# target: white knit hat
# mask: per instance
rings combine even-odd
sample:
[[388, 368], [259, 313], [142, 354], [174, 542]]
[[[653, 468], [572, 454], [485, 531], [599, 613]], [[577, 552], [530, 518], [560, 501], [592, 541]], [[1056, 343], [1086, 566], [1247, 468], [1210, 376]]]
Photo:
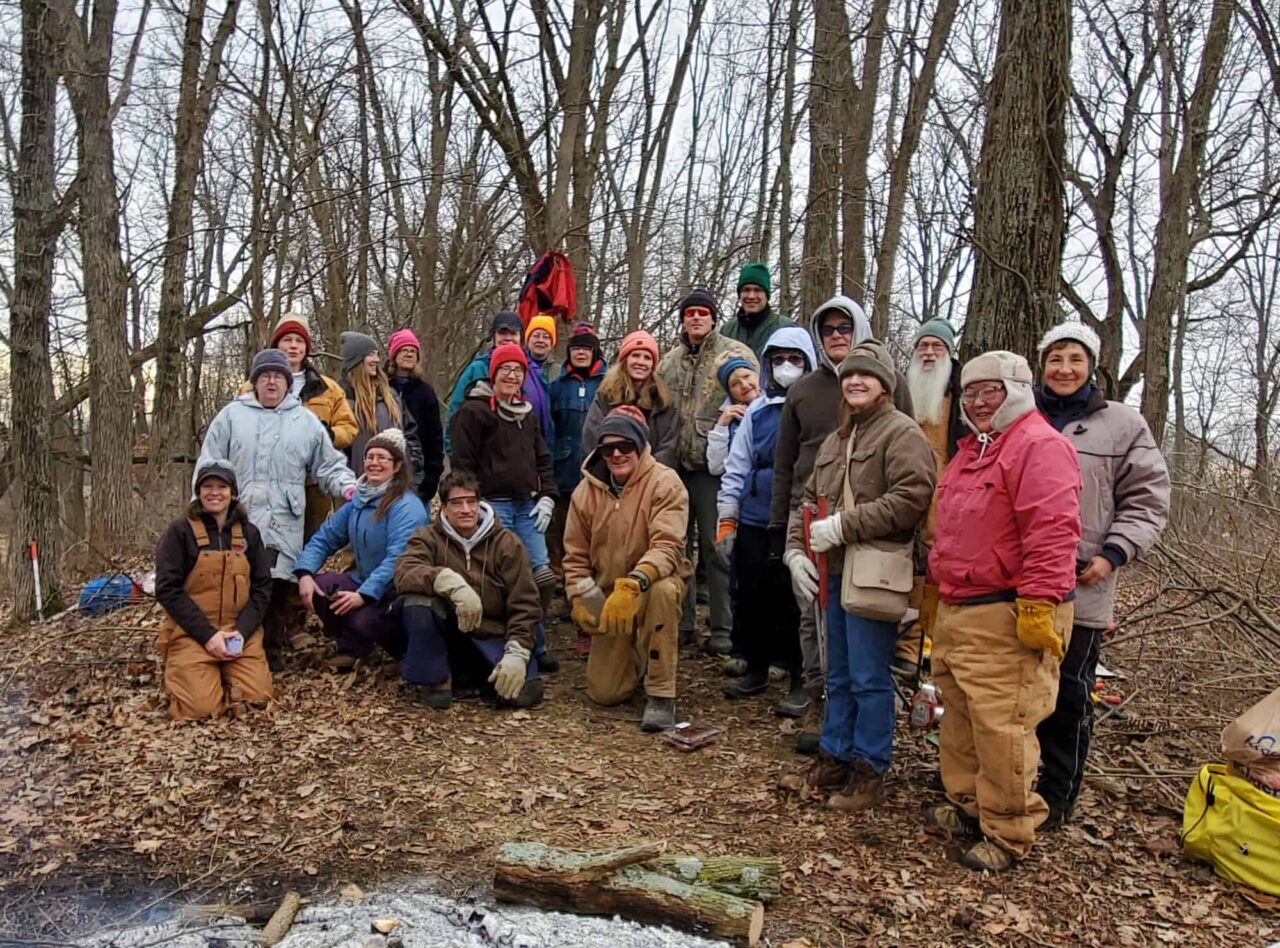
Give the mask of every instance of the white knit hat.
[[405, 461], [407, 456], [407, 445], [405, 436], [400, 428], [387, 428], [370, 438], [365, 446], [366, 454], [370, 448], [378, 447], [388, 451], [396, 460]]
[[1064, 341], [1077, 342], [1086, 349], [1095, 365], [1099, 362], [1101, 344], [1099, 336], [1090, 328], [1082, 323], [1063, 323], [1049, 329], [1040, 340], [1037, 350], [1039, 361], [1043, 364], [1047, 350], [1056, 343]]
[[[992, 416], [992, 429], [998, 433], [1004, 431], [1015, 421], [1035, 408], [1032, 386], [1033, 378], [1031, 370], [1025, 358], [1015, 353], [1004, 350], [994, 350], [981, 354], [963, 365], [961, 376], [962, 389], [975, 382], [988, 381], [1001, 381], [1007, 393], [1006, 399]], [[977, 428], [972, 423], [962, 404], [962, 420], [976, 432]]]

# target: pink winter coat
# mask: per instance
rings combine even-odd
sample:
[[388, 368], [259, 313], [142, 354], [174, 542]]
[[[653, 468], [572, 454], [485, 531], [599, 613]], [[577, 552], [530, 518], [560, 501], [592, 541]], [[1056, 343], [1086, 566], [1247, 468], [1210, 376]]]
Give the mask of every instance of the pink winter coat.
[[997, 599], [1014, 593], [1016, 597], [1063, 602], [1076, 585], [1076, 552], [1080, 537], [1080, 505], [1081, 477], [1075, 447], [1033, 409], [1015, 421], [984, 448], [975, 435], [963, 437], [937, 488], [935, 541], [929, 556], [929, 578], [939, 587], [942, 601], [948, 604]]

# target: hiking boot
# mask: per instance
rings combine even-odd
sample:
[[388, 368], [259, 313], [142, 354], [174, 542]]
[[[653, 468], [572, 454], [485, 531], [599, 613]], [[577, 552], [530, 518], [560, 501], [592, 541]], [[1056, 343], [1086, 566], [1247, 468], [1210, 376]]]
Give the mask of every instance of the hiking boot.
[[810, 708], [810, 700], [802, 685], [794, 680], [788, 693], [775, 707], [774, 711], [778, 716], [798, 719], [803, 718]]
[[1058, 803], [1052, 800], [1046, 800], [1049, 810], [1049, 814], [1046, 820], [1039, 829], [1043, 831], [1053, 831], [1061, 829], [1071, 818], [1073, 807]]
[[709, 654], [721, 656], [729, 655], [733, 649], [731, 637], [729, 633], [724, 631], [713, 631], [707, 641], [705, 646], [706, 650]]
[[785, 667], [775, 664], [771, 664], [768, 669], [769, 678], [771, 683], [779, 683], [786, 679], [790, 673]]
[[731, 655], [723, 660], [721, 667], [721, 671], [724, 676], [734, 678], [739, 677], [745, 674], [747, 670], [747, 663], [746, 659], [739, 656]]
[[745, 698], [760, 694], [768, 690], [770, 684], [767, 672], [753, 671], [749, 670], [741, 678], [724, 687], [723, 692], [726, 697], [732, 699], [738, 699]]
[[546, 674], [553, 674], [560, 671], [560, 664], [558, 659], [548, 651], [535, 656], [539, 671]]
[[883, 777], [875, 771], [866, 760], [858, 759], [851, 766], [847, 783], [828, 799], [827, 806], [839, 811], [849, 813], [865, 810], [883, 801], [884, 797]]
[[645, 732], [656, 732], [668, 729], [675, 725], [675, 698], [648, 696], [641, 724], [641, 730]]
[[955, 835], [975, 834], [979, 828], [979, 822], [958, 807], [948, 803], [931, 806], [925, 809], [925, 825], [942, 829]]
[[265, 652], [269, 670], [272, 674], [278, 674], [283, 672], [285, 668], [281, 650], [277, 648], [267, 648]]
[[357, 657], [341, 654], [337, 654], [325, 661], [325, 664], [328, 670], [337, 674], [348, 674], [354, 672], [358, 661]]
[[805, 723], [797, 738], [795, 748], [797, 754], [810, 755], [818, 753], [824, 714], [824, 700], [819, 697], [811, 700]]
[[453, 701], [452, 689], [449, 682], [438, 685], [417, 685], [413, 686], [414, 695], [417, 700], [429, 707], [438, 710], [447, 710], [451, 708]]
[[784, 774], [779, 779], [779, 788], [792, 791], [836, 789], [845, 785], [849, 776], [849, 765], [824, 752], [820, 752], [803, 770]]
[[538, 705], [544, 698], [544, 682], [539, 678], [527, 679], [516, 697], [509, 702], [514, 708], [528, 708]]
[[1012, 867], [1014, 863], [1012, 855], [997, 845], [984, 839], [968, 850], [961, 859], [961, 863], [968, 868], [978, 871], [985, 871], [993, 873], [999, 873]]

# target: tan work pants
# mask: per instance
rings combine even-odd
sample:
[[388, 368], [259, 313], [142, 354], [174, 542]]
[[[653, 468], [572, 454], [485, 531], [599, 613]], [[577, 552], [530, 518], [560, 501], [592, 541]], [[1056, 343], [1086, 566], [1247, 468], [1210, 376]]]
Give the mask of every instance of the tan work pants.
[[603, 706], [617, 704], [631, 697], [643, 677], [645, 693], [652, 697], [675, 698], [679, 623], [685, 584], [677, 578], [669, 577], [654, 583], [648, 592], [641, 595], [634, 632], [626, 635], [597, 635], [593, 637], [586, 672], [588, 697]]
[[[933, 632], [932, 673], [945, 709], [940, 728], [940, 771], [948, 799], [980, 822], [983, 835], [1019, 859], [1026, 856], [1034, 842], [1035, 831], [1049, 815], [1045, 801], [1032, 788], [1038, 772], [1039, 750], [1036, 728], [1055, 708], [1060, 661], [1049, 653], [1025, 648], [1017, 638], [1015, 604], [1002, 602], [963, 606], [940, 604]], [[1055, 609], [1054, 626], [1065, 642], [1070, 638], [1074, 605], [1065, 602]]]
[[223, 662], [210, 655], [201, 644], [180, 629], [170, 628], [162, 630], [159, 645], [164, 667], [164, 686], [170, 700], [168, 716], [171, 720], [190, 720], [218, 716], [233, 702], [242, 701], [252, 704], [264, 704], [273, 697], [273, 685], [264, 650], [262, 632], [255, 634], [244, 642], [242, 654], [234, 660]]

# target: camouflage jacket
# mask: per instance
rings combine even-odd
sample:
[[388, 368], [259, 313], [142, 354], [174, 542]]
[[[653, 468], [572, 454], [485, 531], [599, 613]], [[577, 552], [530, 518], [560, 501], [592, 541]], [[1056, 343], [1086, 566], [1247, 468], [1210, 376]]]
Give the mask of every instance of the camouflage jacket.
[[669, 388], [679, 416], [679, 432], [677, 438], [676, 467], [681, 472], [707, 470], [706, 451], [708, 434], [718, 419], [725, 393], [718, 380], [718, 368], [730, 358], [741, 357], [758, 367], [758, 361], [750, 348], [725, 336], [715, 329], [698, 346], [692, 348], [682, 332], [679, 344], [667, 352], [658, 363], [657, 374]]

